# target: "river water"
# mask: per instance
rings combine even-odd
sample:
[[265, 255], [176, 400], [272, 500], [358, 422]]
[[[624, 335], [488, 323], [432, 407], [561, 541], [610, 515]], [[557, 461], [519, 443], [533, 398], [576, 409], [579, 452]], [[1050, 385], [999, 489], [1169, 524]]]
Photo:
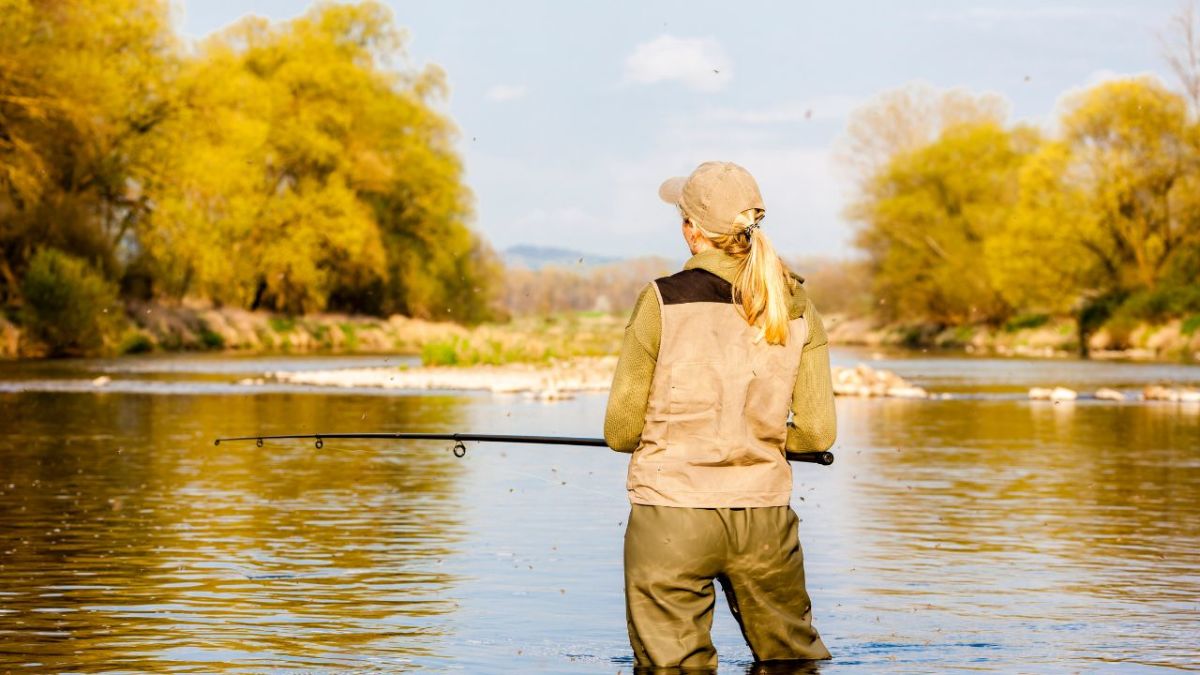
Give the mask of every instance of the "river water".
[[[476, 445], [458, 460], [444, 443], [327, 442], [322, 450], [301, 442], [212, 445], [216, 435], [359, 430], [600, 435], [605, 395], [547, 404], [518, 396], [336, 390], [237, 382], [274, 370], [397, 364], [400, 359], [380, 357], [215, 358], [178, 357], [2, 365], [0, 372], [0, 671], [257, 672], [409, 671], [630, 673], [632, 666], [622, 611], [621, 546], [628, 505], [622, 488], [627, 457], [604, 449]], [[1135, 672], [1200, 668], [1200, 404], [1027, 401], [1028, 386], [1115, 387], [1131, 391], [1154, 381], [1200, 384], [1200, 367], [945, 357], [895, 354], [876, 362], [950, 398], [935, 400], [838, 399], [839, 433], [834, 466], [794, 465], [795, 491], [815, 620], [835, 658], [810, 672]], [[746, 672], [751, 656], [720, 597], [714, 633], [723, 672]], [[838, 349], [834, 361], [850, 365], [868, 354]]]

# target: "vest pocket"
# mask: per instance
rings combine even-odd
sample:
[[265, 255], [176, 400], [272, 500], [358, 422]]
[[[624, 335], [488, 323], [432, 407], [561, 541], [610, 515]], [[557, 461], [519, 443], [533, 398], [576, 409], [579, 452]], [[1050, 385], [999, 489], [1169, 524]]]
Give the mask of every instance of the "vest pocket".
[[670, 372], [668, 398], [668, 413], [672, 415], [712, 410], [719, 404], [721, 383], [717, 369], [717, 364], [709, 362], [681, 362], [671, 365]]
[[705, 455], [710, 448], [719, 442], [722, 383], [718, 370], [718, 364], [707, 362], [681, 362], [671, 365], [668, 394], [666, 424], [666, 455], [677, 459], [692, 458]]

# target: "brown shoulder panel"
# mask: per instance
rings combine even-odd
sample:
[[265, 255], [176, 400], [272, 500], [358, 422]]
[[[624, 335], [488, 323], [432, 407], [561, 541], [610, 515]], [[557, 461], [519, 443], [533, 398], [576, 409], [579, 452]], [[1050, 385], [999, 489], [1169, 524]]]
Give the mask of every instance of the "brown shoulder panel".
[[729, 304], [733, 302], [732, 284], [712, 273], [699, 268], [682, 271], [672, 275], [655, 280], [663, 304], [668, 305], [700, 302], [723, 303]]

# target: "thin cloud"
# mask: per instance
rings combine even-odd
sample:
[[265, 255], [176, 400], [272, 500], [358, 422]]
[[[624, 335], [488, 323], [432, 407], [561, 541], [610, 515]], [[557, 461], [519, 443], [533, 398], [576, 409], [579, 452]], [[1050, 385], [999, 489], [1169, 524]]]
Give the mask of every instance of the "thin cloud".
[[697, 91], [712, 92], [722, 90], [732, 80], [732, 64], [724, 49], [716, 40], [709, 38], [684, 38], [668, 35], [662, 35], [650, 41], [638, 45], [625, 61], [625, 81], [639, 84], [654, 84], [664, 82], [677, 82]]
[[527, 87], [523, 85], [497, 84], [490, 87], [485, 94], [485, 98], [491, 101], [498, 102], [506, 102], [521, 99], [527, 94]]

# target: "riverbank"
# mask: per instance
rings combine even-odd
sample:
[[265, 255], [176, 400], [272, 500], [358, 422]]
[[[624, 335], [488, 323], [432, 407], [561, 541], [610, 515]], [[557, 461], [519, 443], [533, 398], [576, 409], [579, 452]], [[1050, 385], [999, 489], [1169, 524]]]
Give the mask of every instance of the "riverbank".
[[[1006, 329], [983, 326], [961, 326], [943, 327], [925, 324], [905, 325], [881, 325], [868, 318], [831, 315], [824, 318], [831, 345], [959, 350], [970, 354], [1043, 358], [1071, 358], [1079, 356], [1079, 338], [1075, 321], [1064, 318], [1049, 318], [1030, 326]], [[1200, 362], [1200, 326], [1193, 320], [1174, 319], [1157, 325], [1144, 323], [1130, 326], [1105, 326], [1090, 336], [1088, 342], [1090, 358], [1102, 359], [1177, 362]]]
[[[138, 303], [127, 306], [127, 327], [103, 355], [120, 355], [156, 352], [225, 352], [245, 354], [394, 354], [417, 355], [428, 365], [480, 365], [510, 363], [543, 363], [558, 359], [616, 354], [619, 349], [625, 318], [601, 313], [578, 313], [521, 318], [502, 324], [486, 324], [472, 327], [395, 315], [387, 317], [325, 313], [293, 317], [273, 313], [199, 304], [164, 305]], [[0, 359], [44, 358], [46, 350], [18, 326], [0, 317]]]
[[[381, 317], [327, 313], [293, 317], [273, 313], [187, 303], [172, 306], [137, 303], [127, 307], [127, 326], [104, 355], [200, 351], [251, 354], [402, 354], [419, 356], [425, 365], [498, 365], [510, 363], [543, 363], [570, 358], [611, 356], [619, 351], [626, 315], [595, 312], [518, 318], [506, 323], [471, 326], [399, 316]], [[1078, 337], [1074, 321], [1056, 317], [1018, 328], [990, 328], [985, 326], [881, 325], [868, 318], [829, 314], [824, 319], [831, 345], [960, 351], [970, 354], [1043, 358], [1072, 358], [1078, 356]], [[1142, 324], [1126, 327], [1104, 326], [1088, 339], [1091, 358], [1172, 362], [1200, 362], [1200, 325], [1193, 319], [1173, 320], [1158, 325]], [[0, 359], [41, 358], [46, 349], [26, 336], [20, 327], [0, 317]]]

